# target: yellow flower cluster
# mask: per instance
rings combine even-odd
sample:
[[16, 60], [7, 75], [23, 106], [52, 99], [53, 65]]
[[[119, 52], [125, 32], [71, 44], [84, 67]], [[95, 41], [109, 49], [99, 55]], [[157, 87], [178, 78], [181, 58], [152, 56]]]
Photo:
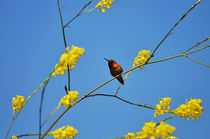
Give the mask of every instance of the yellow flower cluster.
[[128, 135], [125, 135], [125, 139], [135, 139], [135, 137], [136, 137], [134, 133], [128, 133]]
[[12, 139], [18, 139], [17, 136], [12, 136]]
[[176, 128], [167, 124], [168, 123], [160, 122], [160, 125], [156, 127], [156, 130], [155, 137], [158, 138], [162, 137], [162, 139], [166, 139], [165, 138], [170, 136], [174, 131], [175, 133]]
[[59, 105], [63, 105], [63, 106], [68, 108], [69, 107], [72, 105], [72, 102], [76, 101], [78, 98], [79, 93], [76, 91], [67, 91], [68, 95], [65, 96], [60, 100]]
[[152, 122], [148, 123], [144, 123], [145, 126], [143, 127], [141, 132], [137, 132], [136, 136], [134, 133], [127, 133], [129, 134], [124, 137], [127, 139], [153, 139], [157, 138], [166, 139], [176, 139], [176, 137], [170, 136], [176, 129], [175, 127], [171, 126], [166, 123], [162, 122], [161, 121], [159, 126], [156, 126], [156, 123]]
[[13, 110], [13, 115], [15, 111], [20, 111], [24, 105], [24, 98], [25, 100], [24, 96], [15, 95], [18, 97], [15, 98], [14, 96], [12, 100]]
[[160, 104], [157, 104], [155, 109], [156, 109], [155, 115], [163, 115], [163, 112], [168, 113], [168, 109], [170, 108], [171, 100], [172, 99], [168, 97], [166, 98], [161, 99], [163, 100], [159, 100]]
[[60, 74], [64, 75], [64, 73], [68, 68], [67, 66], [69, 66], [69, 69], [70, 69], [74, 68], [75, 64], [79, 61], [79, 57], [80, 57], [84, 54], [85, 50], [85, 49], [74, 46], [72, 46], [72, 50], [70, 52], [69, 47], [66, 47], [66, 54], [65, 52], [62, 56], [61, 54], [60, 60], [58, 64], [56, 64], [55, 69], [55, 70], [52, 74], [52, 76], [56, 75], [60, 75]]
[[77, 133], [78, 135], [78, 130], [77, 130], [72, 127], [68, 125], [65, 127], [64, 125], [63, 127], [51, 132], [50, 135], [51, 136], [52, 136], [57, 139], [72, 139]]
[[151, 137], [155, 135], [156, 127], [156, 123], [152, 122], [148, 122], [150, 123], [144, 123], [144, 127], [143, 127], [141, 132], [137, 132], [136, 137], [140, 139], [146, 139]]
[[[134, 67], [140, 64], [145, 64], [145, 63], [150, 57], [151, 52], [148, 50], [142, 50], [140, 51], [139, 51], [138, 55], [135, 59], [133, 64], [133, 68]], [[145, 66], [140, 66], [141, 69], [145, 68], [143, 67]]]
[[99, 8], [97, 9], [104, 13], [109, 7], [110, 9], [110, 7], [114, 1], [115, 0], [103, 0], [99, 1], [99, 2], [95, 7], [95, 8]]
[[188, 116], [194, 120], [194, 119], [198, 119], [199, 117], [202, 113], [204, 109], [204, 108], [200, 106], [202, 104], [202, 100], [200, 99], [192, 99], [188, 102], [185, 103], [187, 104], [184, 104], [180, 105], [176, 110], [175, 108], [174, 114], [179, 116], [182, 117], [184, 117], [187, 121], [188, 119], [189, 121]]

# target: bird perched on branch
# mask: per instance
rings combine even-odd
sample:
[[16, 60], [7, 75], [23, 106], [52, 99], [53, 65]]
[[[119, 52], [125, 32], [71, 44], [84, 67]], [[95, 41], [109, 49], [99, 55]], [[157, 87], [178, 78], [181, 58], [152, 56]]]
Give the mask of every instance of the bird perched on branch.
[[[123, 71], [122, 67], [113, 60], [109, 60], [105, 58], [104, 59], [108, 61], [108, 63], [111, 75], [114, 77], [117, 75], [121, 74]], [[121, 75], [117, 77], [117, 79], [120, 83], [124, 85], [124, 81]]]

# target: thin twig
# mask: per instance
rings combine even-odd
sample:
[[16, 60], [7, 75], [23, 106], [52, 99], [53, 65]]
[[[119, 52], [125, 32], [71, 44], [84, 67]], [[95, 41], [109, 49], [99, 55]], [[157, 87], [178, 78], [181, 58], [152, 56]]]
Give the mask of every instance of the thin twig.
[[[44, 133], [38, 134], [40, 133], [33, 133], [29, 134], [24, 134], [16, 136], [18, 138], [26, 136], [33, 136], [42, 135]], [[49, 133], [46, 135], [51, 135]]]
[[197, 43], [193, 46], [184, 52], [185, 53], [189, 52], [190, 50], [196, 47], [202, 43], [210, 39], [210, 37], [207, 38]]
[[167, 58], [155, 61], [150, 62], [146, 63], [149, 64], [161, 62], [171, 59], [178, 57], [184, 56], [190, 54], [204, 49], [210, 47], [210, 45], [206, 45], [206, 46], [200, 48], [196, 50], [185, 53], [186, 54], [181, 54]]
[[95, 94], [87, 96], [88, 97], [101, 96], [113, 97], [118, 99], [126, 103], [137, 106], [142, 107], [148, 108], [149, 109], [153, 109], [153, 110], [156, 108], [142, 104], [137, 104], [126, 100], [119, 97], [115, 95], [103, 94]]
[[210, 67], [210, 65], [208, 65], [199, 61], [196, 60], [186, 55], [184, 56], [196, 62], [205, 66]]
[[[40, 139], [41, 135], [41, 131], [42, 125], [41, 127], [42, 115], [42, 108], [44, 97], [45, 90], [50, 80], [50, 78], [44, 85], [43, 89], [42, 90], [40, 104], [39, 117], [39, 139]], [[51, 77], [52, 72], [50, 75]]]
[[58, 8], [61, 22], [62, 28], [63, 40], [64, 40], [65, 48], [67, 47], [66, 39], [65, 34], [63, 22], [61, 10], [59, 0], [57, 0]]
[[164, 122], [169, 119], [170, 119], [176, 115], [174, 114], [173, 114], [169, 116], [156, 124], [156, 126], [160, 125], [160, 122]]
[[48, 120], [60, 107], [60, 105], [58, 105], [48, 116], [41, 125], [42, 128], [44, 125]]
[[[62, 30], [63, 38], [65, 46], [65, 48], [67, 48], [67, 44], [65, 34], [65, 29], [64, 31], [65, 28], [63, 22], [63, 20], [60, 6], [59, 0], [57, 0], [58, 8], [61, 22]], [[68, 88], [70, 92], [70, 72], [69, 65], [67, 65], [68, 77]], [[67, 49], [66, 52], [67, 54]]]
[[92, 4], [90, 3], [94, 0], [90, 0], [88, 3], [83, 6], [83, 7], [75, 17], [74, 17], [68, 22], [64, 25], [64, 29], [65, 28], [73, 21], [78, 17], [81, 15], [83, 14], [81, 14], [84, 9], [90, 4]]

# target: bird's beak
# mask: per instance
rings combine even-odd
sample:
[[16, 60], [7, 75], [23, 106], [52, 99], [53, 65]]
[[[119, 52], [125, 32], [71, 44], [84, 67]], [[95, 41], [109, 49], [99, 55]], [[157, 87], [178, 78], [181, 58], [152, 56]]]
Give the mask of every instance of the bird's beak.
[[105, 60], [110, 61], [108, 59], [104, 58]]

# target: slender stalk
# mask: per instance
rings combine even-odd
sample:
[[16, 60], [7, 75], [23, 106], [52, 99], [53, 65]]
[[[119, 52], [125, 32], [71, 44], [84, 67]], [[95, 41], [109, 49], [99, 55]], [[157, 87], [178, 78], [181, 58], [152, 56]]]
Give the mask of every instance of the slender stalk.
[[156, 63], [164, 61], [178, 57], [184, 56], [190, 54], [204, 49], [210, 47], [210, 45], [205, 45], [207, 46], [202, 47], [199, 49], [185, 53], [186, 54], [181, 54], [174, 56], [163, 59], [155, 61], [150, 62], [146, 63], [148, 64]]
[[57, 0], [58, 8], [61, 22], [62, 28], [63, 40], [64, 40], [65, 48], [67, 47], [66, 39], [65, 34], [64, 28], [62, 15], [60, 5], [59, 0]]
[[[40, 133], [32, 133], [30, 134], [24, 134], [16, 136], [18, 137], [18, 138], [26, 136], [33, 136], [42, 135], [44, 133], [38, 134]], [[46, 135], [51, 135], [49, 133]]]
[[208, 65], [199, 61], [196, 60], [186, 55], [184, 56], [196, 62], [205, 66], [210, 67], [210, 65]]
[[[42, 115], [42, 107], [44, 98], [44, 94], [47, 86], [50, 80], [50, 78], [44, 85], [43, 89], [42, 90], [40, 103], [39, 116], [39, 139], [40, 139], [41, 135], [41, 131], [42, 125], [41, 127]], [[52, 72], [51, 74], [48, 76], [51, 76]]]
[[160, 123], [160, 122], [164, 122], [168, 120], [169, 119], [170, 119], [176, 115], [174, 114], [173, 114], [169, 116], [156, 124], [157, 127]]
[[81, 15], [83, 14], [81, 14], [84, 9], [90, 4], [92, 4], [90, 3], [94, 0], [90, 0], [87, 4], [86, 3], [75, 17], [74, 17], [68, 22], [64, 25], [64, 29], [65, 28], [78, 17]]
[[202, 43], [210, 39], [210, 37], [207, 38], [197, 43], [193, 46], [184, 52], [185, 53], [189, 52], [190, 50], [196, 47]]
[[[69, 109], [84, 99], [94, 92], [100, 88], [113, 80], [119, 76], [127, 73], [135, 69], [140, 67], [141, 66], [149, 64], [156, 63], [164, 61], [178, 57], [185, 56], [185, 55], [193, 53], [204, 49], [209, 47], [210, 45], [206, 45], [206, 46], [200, 48], [196, 50], [188, 52], [184, 54], [181, 54], [167, 58], [155, 61], [150, 62], [143, 64], [141, 64], [129, 69], [126, 71], [114, 77], [102, 84], [97, 87], [88, 93], [78, 100], [72, 104], [72, 106], [65, 109], [63, 113], [60, 114], [60, 115], [52, 124], [43, 135], [41, 138], [42, 139], [43, 139], [43, 138], [50, 130], [57, 122]], [[118, 99], [120, 99], [119, 96]], [[116, 97], [117, 99], [117, 96]]]
[[48, 116], [41, 125], [42, 128], [44, 125], [51, 116], [60, 108], [60, 105], [58, 105]]
[[87, 96], [88, 97], [101, 96], [113, 97], [118, 99], [126, 103], [137, 106], [142, 107], [143, 107], [154, 110], [156, 109], [153, 107], [142, 104], [137, 104], [126, 100], [119, 97], [115, 95], [103, 94], [95, 94]]
[[[67, 44], [65, 34], [65, 29], [64, 31], [65, 28], [63, 22], [63, 20], [60, 6], [59, 0], [57, 0], [57, 3], [60, 17], [62, 29], [63, 38], [64, 42], [65, 48], [67, 48]], [[69, 65], [67, 65], [68, 77], [68, 89], [70, 92], [70, 72]], [[66, 52], [67, 54], [67, 51]]]

